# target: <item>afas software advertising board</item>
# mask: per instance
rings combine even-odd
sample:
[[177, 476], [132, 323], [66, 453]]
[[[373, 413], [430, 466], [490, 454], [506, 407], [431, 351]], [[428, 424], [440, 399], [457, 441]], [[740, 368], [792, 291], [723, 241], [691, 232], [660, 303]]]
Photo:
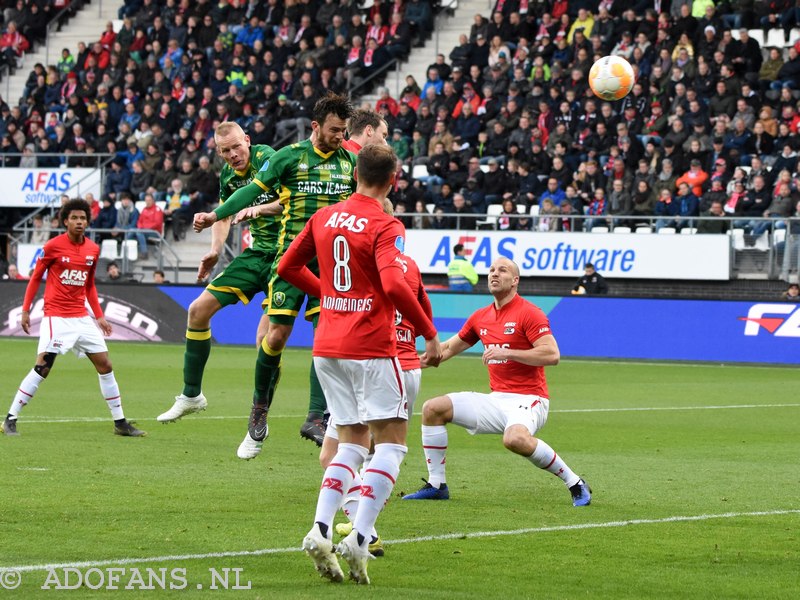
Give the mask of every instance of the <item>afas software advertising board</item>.
[[452, 258], [453, 245], [464, 244], [465, 254], [480, 274], [487, 274], [490, 265], [496, 258], [505, 257], [515, 261], [519, 265], [522, 276], [561, 277], [573, 277], [583, 273], [585, 263], [590, 262], [607, 278], [632, 278], [670, 280], [728, 280], [730, 276], [730, 239], [724, 235], [661, 235], [585, 233], [556, 233], [480, 231], [460, 232], [449, 230], [414, 230], [408, 229], [405, 252], [415, 260], [423, 273], [447, 273], [447, 266]]
[[101, 196], [101, 170], [88, 168], [24, 169], [9, 168], [0, 170], [0, 188], [3, 192], [0, 196], [0, 207], [35, 207], [60, 204], [59, 199], [61, 194], [69, 192], [70, 196], [84, 196], [89, 192], [93, 193], [97, 199]]
[[[563, 357], [736, 362], [779, 364], [800, 364], [800, 305], [787, 303], [576, 297], [525, 297], [547, 313]], [[98, 290], [107, 318], [115, 327], [114, 339], [183, 343], [188, 305], [204, 288], [193, 286], [101, 285]], [[254, 345], [257, 326], [261, 315], [260, 295], [249, 305], [236, 304], [221, 311], [212, 319], [212, 334], [216, 343]], [[473, 311], [490, 303], [491, 296], [483, 294], [430, 293], [436, 323], [442, 340], [454, 335]], [[19, 324], [25, 282], [1, 282], [0, 290], [0, 336], [25, 336]], [[299, 318], [288, 344], [295, 347], [310, 347], [313, 342], [311, 325]], [[42, 317], [42, 303], [39, 299], [31, 315], [35, 334]], [[477, 346], [470, 351], [479, 352], [483, 349]]]

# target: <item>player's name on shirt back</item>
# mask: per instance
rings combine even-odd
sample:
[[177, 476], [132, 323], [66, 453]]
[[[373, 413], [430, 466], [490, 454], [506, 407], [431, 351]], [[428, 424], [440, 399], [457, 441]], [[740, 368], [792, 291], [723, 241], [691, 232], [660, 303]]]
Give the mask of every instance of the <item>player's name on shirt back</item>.
[[341, 312], [368, 312], [372, 310], [373, 302], [373, 298], [359, 298], [337, 297], [325, 295], [323, 297], [322, 306], [327, 310], [331, 310]]

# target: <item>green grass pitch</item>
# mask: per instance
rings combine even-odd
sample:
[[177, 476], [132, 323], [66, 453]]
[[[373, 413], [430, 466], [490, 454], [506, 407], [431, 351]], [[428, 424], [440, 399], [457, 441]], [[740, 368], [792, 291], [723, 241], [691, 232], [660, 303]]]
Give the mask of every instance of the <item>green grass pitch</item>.
[[[234, 453], [244, 434], [250, 403], [254, 349], [215, 346], [203, 385], [210, 409], [171, 425], [156, 424], [155, 416], [169, 407], [181, 387], [182, 347], [173, 345], [111, 343], [110, 349], [127, 416], [149, 432], [147, 439], [116, 438], [90, 362], [70, 355], [58, 358], [53, 371], [19, 421], [20, 438], [0, 437], [0, 583], [7, 582], [3, 567], [21, 567], [21, 586], [12, 592], [0, 588], [0, 597], [49, 598], [55, 590], [41, 590], [49, 575], [42, 565], [84, 563], [79, 569], [124, 567], [118, 587], [124, 587], [137, 569], [183, 569], [184, 590], [112, 590], [83, 587], [67, 593], [68, 598], [124, 597], [336, 598], [345, 597], [425, 598], [790, 598], [797, 595], [800, 558], [799, 459], [800, 403], [796, 368], [571, 361], [549, 369], [551, 418], [540, 434], [594, 489], [592, 506], [576, 510], [561, 481], [504, 450], [498, 435], [473, 437], [451, 426], [448, 477], [452, 499], [447, 502], [403, 502], [396, 494], [416, 490], [425, 474], [417, 414], [411, 422], [408, 454], [392, 498], [377, 524], [386, 544], [386, 557], [370, 562], [371, 588], [326, 583], [315, 574], [310, 560], [296, 549], [311, 524], [321, 475], [315, 446], [297, 435], [307, 407], [308, 350], [285, 352], [283, 378], [270, 417], [270, 436], [259, 459], [240, 462]], [[460, 357], [424, 373], [417, 413], [426, 397], [466, 389], [486, 390], [487, 376], [479, 358]], [[0, 341], [3, 412], [35, 357], [36, 341]], [[213, 569], [240, 569], [238, 583], [251, 589], [209, 590]], [[89, 585], [101, 583], [94, 571]]]

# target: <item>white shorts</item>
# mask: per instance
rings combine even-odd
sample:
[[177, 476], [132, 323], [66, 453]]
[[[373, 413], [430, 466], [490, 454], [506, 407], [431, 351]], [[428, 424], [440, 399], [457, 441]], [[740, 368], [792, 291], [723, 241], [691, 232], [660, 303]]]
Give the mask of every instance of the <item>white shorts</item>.
[[[407, 413], [409, 420], [413, 412], [413, 406], [419, 392], [421, 379], [421, 369], [414, 369], [410, 370], [402, 371], [407, 400]], [[336, 421], [332, 413], [326, 428], [325, 436], [338, 441], [338, 432], [336, 426]]]
[[58, 317], [45, 317], [41, 320], [38, 354], [47, 353], [65, 354], [71, 350], [79, 356], [107, 352], [108, 350], [103, 334], [93, 319], [89, 316], [68, 318]]
[[549, 410], [549, 400], [535, 395], [495, 392], [487, 393], [467, 392], [447, 394], [453, 405], [453, 423], [463, 427], [472, 435], [489, 433], [502, 434], [508, 428], [514, 425], [524, 425], [532, 436], [546, 424]]
[[360, 360], [314, 357], [314, 364], [333, 420], [338, 424], [351, 425], [378, 420], [398, 418], [408, 419], [406, 396], [399, 361], [395, 358], [379, 358]]

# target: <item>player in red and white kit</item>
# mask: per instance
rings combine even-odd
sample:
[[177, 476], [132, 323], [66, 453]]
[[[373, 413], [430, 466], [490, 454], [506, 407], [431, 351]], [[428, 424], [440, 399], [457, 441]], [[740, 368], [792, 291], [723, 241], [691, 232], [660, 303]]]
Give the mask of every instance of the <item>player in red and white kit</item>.
[[495, 297], [492, 304], [473, 313], [458, 334], [443, 344], [442, 362], [459, 354], [480, 341], [484, 344], [483, 360], [488, 369], [491, 393], [463, 392], [453, 393], [426, 401], [423, 407], [422, 441], [429, 473], [428, 483], [417, 492], [403, 497], [412, 500], [444, 500], [450, 498], [445, 476], [445, 459], [448, 443], [446, 424], [453, 423], [465, 428], [471, 434], [495, 433], [503, 435], [503, 444], [509, 450], [525, 457], [534, 465], [559, 477], [570, 491], [574, 507], [591, 504], [591, 492], [589, 487], [548, 444], [534, 436], [546, 423], [549, 409], [549, 398], [544, 367], [559, 364], [560, 353], [546, 316], [540, 309], [518, 295], [519, 269], [514, 262], [506, 258], [498, 258], [491, 266], [489, 272], [489, 291]]
[[[368, 545], [377, 517], [390, 495], [406, 452], [407, 402], [396, 354], [395, 307], [408, 317], [416, 331], [426, 339], [426, 354], [434, 367], [441, 350], [436, 331], [405, 281], [402, 268], [403, 227], [383, 211], [382, 204], [394, 179], [396, 156], [390, 147], [372, 144], [362, 149], [357, 162], [358, 189], [348, 200], [319, 210], [295, 239], [277, 268], [280, 275], [302, 290], [321, 299], [321, 312], [313, 350], [315, 364], [340, 440], [337, 453], [324, 473], [313, 526], [303, 541], [303, 549], [311, 556], [319, 573], [333, 581], [342, 581], [343, 575], [332, 549], [331, 533], [332, 521], [368, 452], [371, 433], [375, 444], [375, 455], [364, 475], [360, 502], [353, 530], [335, 549], [348, 562], [351, 577], [360, 583], [370, 583], [367, 573]], [[315, 256], [319, 257], [319, 279], [305, 266]]]
[[[413, 407], [419, 392], [421, 379], [420, 359], [416, 349], [416, 334], [411, 321], [396, 310], [395, 325], [397, 348], [397, 357], [400, 363], [407, 399], [407, 411], [410, 418], [413, 413]], [[339, 535], [345, 536], [351, 533], [360, 497], [361, 475], [372, 460], [371, 453], [364, 462], [361, 473], [356, 473], [354, 479], [342, 505], [342, 510], [350, 521], [336, 525], [335, 530]], [[423, 285], [418, 265], [411, 257], [403, 254], [402, 265], [405, 280], [429, 319], [433, 319], [431, 304]], [[329, 420], [319, 458], [322, 468], [326, 469], [335, 455], [338, 448], [338, 434], [335, 421]], [[382, 542], [376, 531], [372, 531], [369, 552], [374, 556], [384, 556], [384, 551]], [[384, 202], [384, 212], [393, 216], [393, 204], [388, 198]]]
[[[43, 277], [47, 273], [44, 298], [44, 317], [40, 326], [40, 335], [36, 366], [24, 377], [1, 428], [6, 435], [17, 435], [17, 420], [21, 410], [33, 397], [42, 381], [47, 377], [57, 356], [72, 350], [89, 358], [98, 372], [101, 392], [106, 400], [115, 424], [114, 433], [121, 436], [138, 437], [147, 435], [125, 419], [121, 404], [120, 393], [112, 368], [103, 334], [110, 335], [113, 329], [103, 316], [95, 285], [95, 273], [100, 247], [84, 235], [90, 219], [90, 205], [82, 199], [72, 199], [61, 207], [60, 219], [67, 231], [45, 243], [42, 256], [38, 259], [24, 297], [21, 324], [24, 331], [30, 333], [30, 310]], [[87, 300], [97, 320], [96, 325], [88, 314], [85, 305]]]

